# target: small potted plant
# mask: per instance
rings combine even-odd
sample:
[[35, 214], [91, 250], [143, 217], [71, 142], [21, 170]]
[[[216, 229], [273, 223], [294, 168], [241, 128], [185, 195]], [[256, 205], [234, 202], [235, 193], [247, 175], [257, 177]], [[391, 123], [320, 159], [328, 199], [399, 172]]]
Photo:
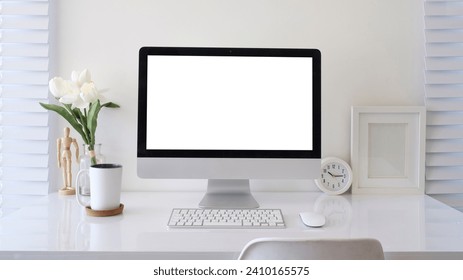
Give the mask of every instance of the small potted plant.
[[44, 108], [56, 112], [64, 118], [81, 136], [84, 143], [88, 145], [92, 164], [96, 164], [96, 160], [94, 151], [95, 143], [95, 137], [98, 115], [101, 109], [105, 107], [110, 108], [119, 108], [120, 106], [112, 102], [103, 102], [104, 98], [100, 91], [98, 91], [92, 79], [89, 70], [86, 69], [80, 72], [76, 71], [72, 71], [71, 80], [66, 80], [60, 77], [54, 77], [49, 82], [49, 89], [51, 93], [61, 105], [39, 103]]

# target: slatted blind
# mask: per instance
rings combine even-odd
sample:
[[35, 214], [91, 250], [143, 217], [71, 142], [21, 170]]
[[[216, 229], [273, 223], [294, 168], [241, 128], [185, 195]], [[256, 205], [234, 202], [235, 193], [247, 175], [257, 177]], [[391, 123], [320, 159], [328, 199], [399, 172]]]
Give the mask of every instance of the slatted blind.
[[426, 79], [425, 89], [426, 93], [427, 121], [426, 189], [428, 194], [448, 194], [463, 193], [463, 1], [439, 0], [425, 0], [425, 10], [426, 67], [425, 75]]
[[48, 102], [48, 95], [49, 33], [48, 29], [49, 19], [49, 5], [48, 0], [31, 0], [27, 1], [19, 0], [13, 1], [0, 1], [0, 123], [0, 188], [4, 194], [48, 194], [49, 182], [48, 158], [49, 142], [48, 113], [39, 106], [38, 102]]

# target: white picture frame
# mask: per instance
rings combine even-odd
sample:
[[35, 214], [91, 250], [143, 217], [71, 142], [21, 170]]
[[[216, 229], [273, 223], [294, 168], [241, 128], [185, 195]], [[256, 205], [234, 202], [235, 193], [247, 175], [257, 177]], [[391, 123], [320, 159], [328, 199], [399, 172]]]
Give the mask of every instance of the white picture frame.
[[419, 106], [354, 106], [351, 110], [351, 162], [353, 174], [352, 194], [424, 194], [425, 175], [425, 143], [426, 115], [425, 107]]

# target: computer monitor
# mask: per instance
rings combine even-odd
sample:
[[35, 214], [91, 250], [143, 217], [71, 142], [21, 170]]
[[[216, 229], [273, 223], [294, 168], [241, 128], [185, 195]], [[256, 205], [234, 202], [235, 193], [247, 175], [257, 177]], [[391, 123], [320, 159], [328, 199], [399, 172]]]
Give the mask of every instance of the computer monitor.
[[209, 208], [255, 208], [260, 206], [250, 192], [250, 179], [315, 179], [319, 176], [321, 152], [321, 53], [315, 49], [226, 48], [142, 47], [139, 52], [139, 87], [137, 173], [140, 178], [208, 179], [207, 191], [199, 206]]

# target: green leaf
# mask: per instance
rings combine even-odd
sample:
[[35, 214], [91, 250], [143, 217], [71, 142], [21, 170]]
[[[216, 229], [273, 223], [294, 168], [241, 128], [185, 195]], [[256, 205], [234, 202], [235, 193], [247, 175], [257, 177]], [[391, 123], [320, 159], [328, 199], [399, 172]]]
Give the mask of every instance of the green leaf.
[[88, 114], [87, 121], [87, 129], [88, 127], [90, 133], [91, 143], [95, 143], [95, 134], [97, 126], [97, 120], [99, 112], [101, 109], [100, 101], [98, 99], [97, 101], [91, 104], [90, 107]]
[[57, 105], [40, 103], [41, 106], [46, 109], [49, 110], [53, 111], [57, 113], [63, 117], [82, 137], [84, 141], [86, 140], [85, 135], [80, 125], [77, 121], [75, 117], [67, 110], [63, 107]]
[[86, 117], [82, 114], [81, 110], [77, 108], [73, 108], [72, 111], [77, 120], [80, 124], [82, 128], [85, 135], [85, 141], [86, 143], [90, 143], [90, 138], [88, 129], [86, 125], [87, 125], [87, 121]]
[[117, 104], [112, 102], [109, 102], [102, 104], [101, 107], [115, 108], [119, 108], [121, 107]]

